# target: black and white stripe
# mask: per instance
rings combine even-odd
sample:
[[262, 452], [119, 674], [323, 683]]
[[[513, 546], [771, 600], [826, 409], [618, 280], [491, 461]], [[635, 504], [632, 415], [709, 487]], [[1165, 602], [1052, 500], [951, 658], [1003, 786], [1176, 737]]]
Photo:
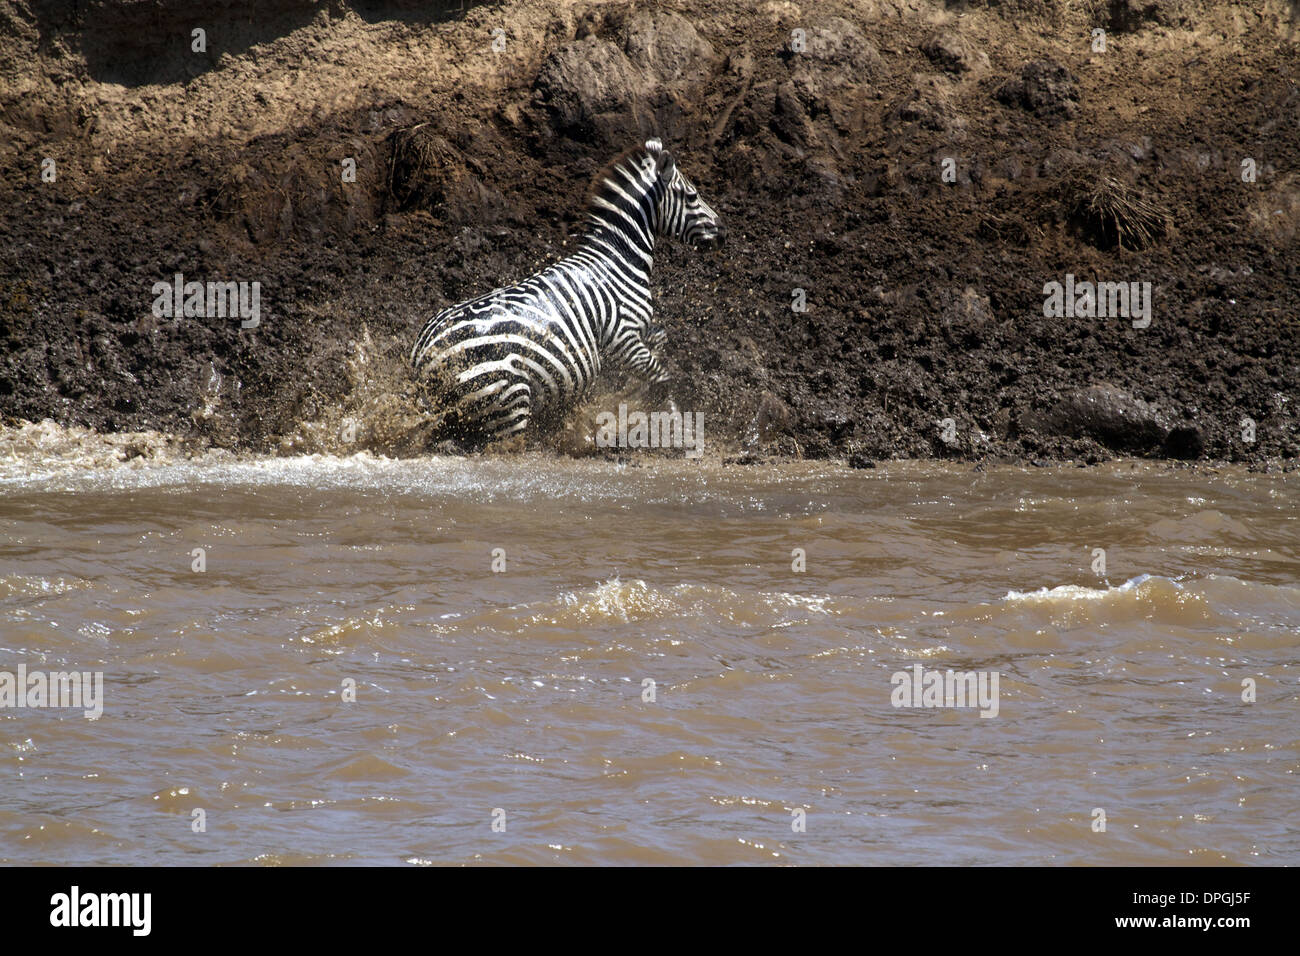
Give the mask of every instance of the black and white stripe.
[[531, 422], [552, 419], [572, 407], [585, 394], [606, 362], [620, 366], [661, 388], [668, 379], [653, 349], [667, 341], [663, 328], [653, 324], [649, 279], [656, 235], [674, 236], [698, 248], [719, 243], [726, 229], [656, 138], [618, 158], [597, 180], [590, 201], [586, 232], [576, 252], [526, 280], [445, 309], [425, 323], [413, 347], [410, 360], [445, 412], [445, 431], [467, 438], [502, 438], [525, 430]]

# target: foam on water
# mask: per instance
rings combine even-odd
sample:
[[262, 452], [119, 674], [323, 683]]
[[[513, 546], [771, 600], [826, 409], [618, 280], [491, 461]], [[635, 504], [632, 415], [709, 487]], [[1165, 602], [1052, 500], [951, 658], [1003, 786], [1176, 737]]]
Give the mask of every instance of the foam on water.
[[[1184, 620], [1197, 619], [1222, 622], [1231, 619], [1287, 628], [1300, 635], [1300, 587], [1245, 580], [1227, 575], [1186, 576], [1176, 579], [1150, 574], [1141, 574], [1118, 585], [1102, 588], [1074, 585], [1066, 585], [1026, 592], [1011, 590], [1002, 598], [1007, 607], [1031, 607], [1059, 613], [1082, 610], [1100, 619], [1108, 612], [1147, 614], [1155, 619]], [[1261, 606], [1269, 608], [1270, 614], [1259, 616]]]
[[1141, 574], [1118, 585], [1101, 588], [1077, 585], [1065, 585], [1028, 592], [1010, 590], [1003, 599], [1005, 607], [1029, 611], [1061, 626], [1102, 625], [1143, 620], [1159, 623], [1212, 626], [1227, 623], [1226, 619], [1210, 602], [1201, 588], [1193, 583], [1150, 574]]
[[1044, 587], [1032, 592], [1009, 591], [1002, 600], [1014, 603], [1023, 603], [1057, 605], [1064, 606], [1076, 601], [1101, 601], [1129, 592], [1136, 591], [1149, 581], [1159, 581], [1146, 594], [1155, 593], [1156, 589], [1167, 586], [1177, 590], [1182, 590], [1183, 586], [1180, 582], [1147, 574], [1142, 574], [1118, 585], [1099, 588], [1075, 585], [1066, 585], [1050, 588]]

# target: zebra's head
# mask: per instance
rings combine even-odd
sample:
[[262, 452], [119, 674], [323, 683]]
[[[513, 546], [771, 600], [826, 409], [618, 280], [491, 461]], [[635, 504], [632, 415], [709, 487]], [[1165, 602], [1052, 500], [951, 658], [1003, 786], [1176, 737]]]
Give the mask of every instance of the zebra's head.
[[696, 248], [709, 248], [719, 245], [726, 238], [726, 229], [717, 213], [701, 199], [696, 188], [677, 166], [672, 155], [658, 139], [650, 139], [645, 144], [646, 151], [653, 163], [652, 173], [663, 189], [656, 211], [656, 232], [660, 235], [678, 238]]

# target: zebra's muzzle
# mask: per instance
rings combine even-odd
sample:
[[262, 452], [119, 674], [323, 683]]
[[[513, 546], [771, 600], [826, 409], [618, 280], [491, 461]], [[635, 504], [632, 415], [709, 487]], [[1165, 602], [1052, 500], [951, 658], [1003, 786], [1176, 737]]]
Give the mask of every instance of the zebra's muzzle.
[[716, 230], [703, 233], [698, 237], [695, 244], [698, 249], [715, 249], [719, 247], [724, 243], [727, 233], [726, 228], [719, 225]]

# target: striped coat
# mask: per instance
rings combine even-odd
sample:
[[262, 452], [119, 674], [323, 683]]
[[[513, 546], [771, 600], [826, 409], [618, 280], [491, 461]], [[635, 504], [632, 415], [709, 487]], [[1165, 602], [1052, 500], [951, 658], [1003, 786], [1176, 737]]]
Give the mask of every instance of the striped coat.
[[552, 421], [570, 409], [584, 396], [606, 364], [624, 368], [661, 390], [668, 379], [654, 350], [667, 340], [663, 329], [653, 323], [649, 280], [656, 236], [673, 236], [697, 247], [714, 246], [725, 237], [725, 228], [659, 141], [654, 138], [620, 156], [597, 178], [590, 196], [586, 232], [574, 253], [515, 285], [499, 288], [441, 311], [425, 324], [411, 349], [411, 362], [444, 414], [443, 432], [470, 439], [497, 439], [521, 432], [534, 423]]

